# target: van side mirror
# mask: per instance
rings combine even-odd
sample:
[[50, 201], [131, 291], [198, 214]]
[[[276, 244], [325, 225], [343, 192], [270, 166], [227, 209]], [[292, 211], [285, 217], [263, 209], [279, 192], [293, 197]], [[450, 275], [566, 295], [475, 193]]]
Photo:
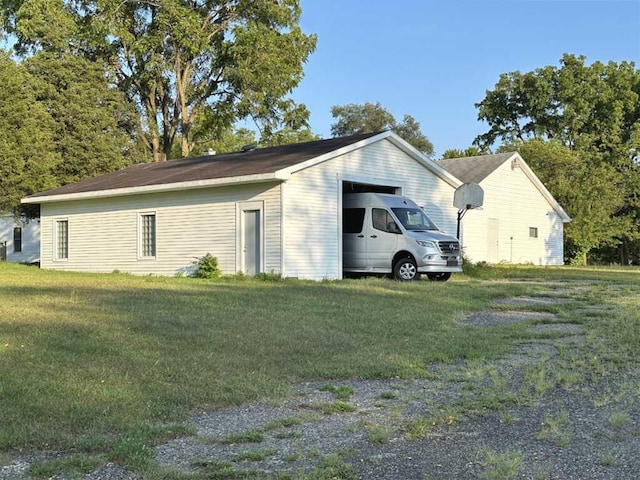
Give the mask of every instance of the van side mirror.
[[387, 231], [390, 233], [399, 234], [402, 232], [401, 231], [395, 222], [396, 221], [392, 221], [387, 223]]

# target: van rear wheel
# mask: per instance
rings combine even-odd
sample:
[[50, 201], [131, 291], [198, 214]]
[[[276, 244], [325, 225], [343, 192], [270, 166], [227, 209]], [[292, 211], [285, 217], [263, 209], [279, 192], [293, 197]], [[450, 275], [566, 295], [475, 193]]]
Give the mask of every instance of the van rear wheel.
[[394, 278], [399, 281], [407, 281], [418, 280], [420, 277], [415, 260], [410, 257], [406, 257], [398, 260], [395, 264], [393, 270]]
[[427, 276], [430, 281], [438, 281], [442, 282], [446, 281], [451, 277], [451, 273], [449, 272], [440, 272], [436, 273], [427, 273]]

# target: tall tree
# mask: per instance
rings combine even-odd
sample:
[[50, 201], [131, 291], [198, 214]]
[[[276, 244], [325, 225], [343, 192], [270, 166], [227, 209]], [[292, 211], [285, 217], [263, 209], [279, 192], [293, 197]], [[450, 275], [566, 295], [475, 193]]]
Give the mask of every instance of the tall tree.
[[146, 152], [136, 138], [139, 127], [139, 121], [135, 110], [120, 91], [109, 85], [102, 65], [67, 53], [55, 53], [42, 51], [23, 62], [32, 79], [37, 100], [44, 105], [54, 121], [52, 133], [54, 139], [49, 149], [57, 152], [63, 160], [55, 171], [56, 183], [61, 185], [111, 172], [132, 164], [144, 161]]
[[25, 196], [55, 186], [56, 182], [52, 172], [60, 163], [61, 159], [58, 153], [51, 147], [54, 142], [54, 121], [44, 106], [36, 98], [33, 79], [23, 66], [17, 64], [12, 60], [7, 52], [0, 51], [0, 125], [0, 213], [19, 213], [23, 211], [19, 200]]
[[[499, 140], [510, 143], [532, 139], [554, 140], [577, 154], [589, 163], [594, 175], [583, 179], [593, 184], [601, 179], [594, 174], [612, 168], [617, 174], [604, 176], [610, 181], [609, 188], [623, 192], [619, 204], [610, 215], [619, 229], [607, 228], [612, 240], [631, 243], [639, 234], [637, 220], [640, 216], [640, 171], [636, 156], [640, 150], [640, 71], [630, 62], [585, 64], [585, 57], [564, 54], [559, 67], [548, 66], [526, 73], [512, 72], [501, 75], [494, 89], [486, 93], [485, 99], [475, 105], [479, 110], [478, 118], [488, 123], [489, 130], [476, 138], [475, 144], [487, 147]], [[574, 184], [573, 189], [581, 188], [580, 184]], [[570, 210], [572, 205], [564, 205]]]
[[369, 133], [386, 130], [392, 130], [428, 157], [433, 157], [433, 145], [421, 131], [419, 123], [411, 115], [405, 115], [401, 123], [378, 102], [374, 103], [367, 103], [361, 104], [349, 104], [340, 106], [336, 105], [331, 108], [332, 116], [338, 120], [331, 127], [331, 133], [335, 136], [343, 136], [364, 133]]
[[615, 215], [624, 199], [625, 191], [611, 186], [623, 182], [621, 173], [605, 162], [592, 161], [585, 156], [563, 145], [557, 140], [546, 141], [539, 139], [531, 139], [520, 143], [501, 147], [500, 151], [518, 151], [536, 173], [540, 179], [564, 208], [573, 220], [565, 226], [565, 255], [570, 263], [587, 264], [587, 255], [592, 249], [616, 244], [619, 232], [628, 230], [632, 226], [630, 217]]
[[[179, 137], [182, 156], [188, 156], [203, 133], [210, 129], [222, 132], [236, 120], [250, 118], [256, 121], [263, 135], [268, 135], [283, 125], [296, 129], [306, 125], [308, 111], [286, 97], [303, 77], [303, 65], [317, 43], [314, 35], [305, 35], [299, 27], [300, 9], [298, 0], [172, 0], [115, 2], [111, 0], [88, 0], [81, 2], [66, 0], [9, 0], [4, 3], [5, 30], [17, 34], [19, 53], [34, 47], [55, 52], [67, 50], [90, 59], [103, 59], [111, 65], [118, 85], [136, 107], [143, 123], [143, 139], [156, 161], [169, 158], [175, 140]], [[199, 123], [209, 128], [197, 128]]]

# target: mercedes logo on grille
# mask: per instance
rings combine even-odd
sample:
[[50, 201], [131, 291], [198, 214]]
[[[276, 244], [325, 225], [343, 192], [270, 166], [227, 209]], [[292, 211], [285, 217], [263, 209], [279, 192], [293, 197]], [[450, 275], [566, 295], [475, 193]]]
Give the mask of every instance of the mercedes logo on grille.
[[456, 244], [453, 244], [453, 243], [449, 245], [449, 249], [451, 250], [455, 250], [456, 248]]

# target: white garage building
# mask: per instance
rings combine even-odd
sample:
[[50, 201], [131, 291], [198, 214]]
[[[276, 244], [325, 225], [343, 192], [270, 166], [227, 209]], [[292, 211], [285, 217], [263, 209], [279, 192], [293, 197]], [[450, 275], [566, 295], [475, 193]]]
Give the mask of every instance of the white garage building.
[[[246, 273], [273, 272], [284, 276], [311, 279], [342, 278], [342, 197], [344, 193], [367, 191], [402, 194], [415, 200], [444, 231], [456, 234], [456, 211], [452, 204], [454, 190], [463, 183], [439, 164], [429, 160], [393, 132], [381, 132], [226, 154], [135, 165], [114, 173], [82, 181], [24, 198], [23, 203], [41, 204], [41, 264], [42, 268], [94, 272], [110, 272], [116, 270], [137, 274], [173, 275], [191, 271], [194, 259], [209, 253], [217, 257], [221, 271], [229, 274], [241, 271]], [[552, 221], [561, 245], [561, 225]], [[549, 227], [538, 224], [541, 236]], [[514, 211], [506, 211], [506, 215], [513, 217]], [[486, 190], [485, 201], [491, 196]]]

